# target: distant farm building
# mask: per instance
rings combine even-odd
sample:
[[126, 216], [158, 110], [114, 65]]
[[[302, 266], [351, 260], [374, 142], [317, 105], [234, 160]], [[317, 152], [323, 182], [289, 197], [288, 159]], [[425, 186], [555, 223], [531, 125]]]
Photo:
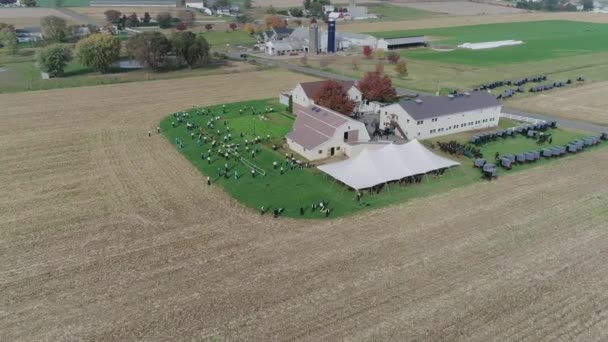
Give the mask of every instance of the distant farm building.
[[[376, 49], [387, 50], [425, 46], [429, 43], [425, 36], [419, 36], [384, 39], [380, 39], [368, 34], [341, 32], [336, 32], [332, 35], [330, 29], [326, 30], [321, 28], [316, 22], [307, 27], [299, 27], [293, 30], [287, 29], [276, 29], [263, 32], [260, 35], [258, 48], [265, 51], [269, 55], [279, 56], [286, 55], [292, 55], [302, 53], [310, 53], [317, 54], [348, 50], [359, 50], [366, 46]], [[335, 19], [329, 18], [328, 27], [337, 27]]]
[[355, 144], [363, 142], [368, 142], [370, 138], [365, 126], [363, 123], [323, 107], [314, 105], [298, 110], [296, 119], [291, 132], [287, 134], [286, 139], [290, 149], [311, 161], [328, 158], [333, 156], [346, 154], [350, 144]]
[[[269, 55], [279, 56], [306, 53], [318, 54], [323, 53], [331, 53], [337, 51], [353, 50], [357, 51], [368, 45], [372, 49], [388, 50], [426, 46], [429, 42], [425, 36], [418, 36], [384, 39], [380, 39], [368, 34], [341, 32], [336, 32], [332, 35], [330, 30], [321, 29], [318, 24], [314, 23], [307, 27], [299, 27], [293, 30], [289, 29], [276, 29], [262, 32], [260, 35], [258, 48], [265, 51]], [[336, 25], [335, 18], [330, 18], [329, 25]]]
[[395, 133], [407, 139], [425, 139], [472, 130], [494, 127], [498, 125], [500, 115], [502, 107], [493, 94], [483, 91], [446, 96], [427, 96], [414, 99], [405, 99], [398, 103], [382, 107], [380, 115], [380, 129], [389, 128], [395, 129]]
[[428, 39], [424, 36], [413, 36], [409, 37], [395, 38], [390, 38], [382, 39], [377, 43], [377, 48], [385, 50], [391, 50], [408, 48], [417, 47], [426, 47], [428, 44]]

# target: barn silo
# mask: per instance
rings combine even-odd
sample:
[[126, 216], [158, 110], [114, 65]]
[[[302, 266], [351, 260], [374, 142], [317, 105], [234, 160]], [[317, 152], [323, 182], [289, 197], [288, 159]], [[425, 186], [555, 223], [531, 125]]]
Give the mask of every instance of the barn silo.
[[328, 23], [328, 31], [327, 52], [329, 53], [333, 53], [335, 52], [336, 32], [336, 23], [335, 19], [331, 18], [329, 18]]
[[320, 50], [318, 24], [316, 23], [311, 23], [309, 29], [309, 53], [316, 54], [318, 54]]

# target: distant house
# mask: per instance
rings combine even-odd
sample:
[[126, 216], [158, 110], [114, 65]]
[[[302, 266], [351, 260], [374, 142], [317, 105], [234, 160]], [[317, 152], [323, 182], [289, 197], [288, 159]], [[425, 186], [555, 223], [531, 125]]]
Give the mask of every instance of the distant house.
[[323, 8], [322, 7], [324, 13], [327, 14], [333, 12], [337, 11], [336, 10], [335, 6], [331, 5], [324, 5]]
[[478, 91], [459, 95], [443, 96], [429, 96], [412, 99], [405, 99], [397, 103], [382, 107], [380, 115], [380, 128], [395, 128], [396, 134], [408, 139], [426, 139], [465, 131], [496, 127], [499, 121], [502, 106], [491, 93], [483, 91]]
[[43, 36], [41, 32], [40, 28], [21, 28], [19, 29], [15, 29], [15, 33], [17, 38], [18, 43], [30, 42], [34, 42], [38, 41], [43, 40]]
[[328, 109], [320, 106], [313, 105], [308, 107], [299, 109], [297, 113], [297, 117], [292, 128], [291, 132], [287, 134], [286, 139], [290, 149], [307, 159], [311, 161], [327, 158], [336, 155], [342, 155], [346, 153], [349, 144], [354, 144], [368, 142], [370, 138], [364, 123], [360, 122]]
[[[299, 83], [291, 92], [293, 104], [293, 112], [297, 115], [297, 111], [314, 104], [313, 98], [322, 86], [325, 81], [315, 81], [311, 82]], [[349, 97], [355, 104], [356, 109], [363, 101], [361, 91], [356, 87], [356, 83], [353, 81], [338, 81], [342, 86], [343, 90], [347, 93]]]
[[235, 17], [240, 15], [239, 8], [238, 6], [229, 6], [225, 7], [220, 7], [216, 9], [216, 14], [219, 16], [231, 16]]

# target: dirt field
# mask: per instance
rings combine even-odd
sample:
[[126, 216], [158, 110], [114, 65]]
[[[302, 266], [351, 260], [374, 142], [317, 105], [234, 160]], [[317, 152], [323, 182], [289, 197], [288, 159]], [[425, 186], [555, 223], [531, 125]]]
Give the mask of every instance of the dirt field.
[[296, 0], [254, 0], [253, 2], [253, 6], [256, 7], [258, 6], [265, 7], [273, 6], [279, 8], [286, 7], [284, 8], [291, 7], [298, 7], [302, 6], [302, 1]]
[[608, 109], [606, 105], [606, 94], [608, 91], [608, 82], [601, 82], [597, 83], [591, 83], [581, 86], [542, 93], [533, 97], [518, 99], [507, 103], [511, 107], [532, 112], [556, 115], [564, 118], [587, 121], [599, 124], [608, 125]]
[[449, 2], [413, 2], [405, 4], [408, 7], [433, 12], [454, 15], [486, 15], [519, 13], [523, 13], [526, 11], [512, 7], [500, 6], [464, 1], [451, 1]]
[[555, 13], [541, 12], [535, 13], [508, 14], [500, 15], [457, 16], [438, 19], [426, 19], [388, 22], [346, 22], [338, 24], [338, 30], [342, 30], [348, 32], [374, 32], [413, 29], [432, 28], [460, 26], [512, 22], [548, 20], [566, 20], [583, 21], [599, 23], [608, 23], [608, 15], [592, 13], [574, 12], [559, 12]]
[[76, 23], [73, 18], [53, 9], [47, 8], [2, 8], [0, 11], [0, 22], [11, 24], [18, 28], [29, 27], [39, 27], [41, 18], [52, 15], [64, 18], [70, 23]]
[[204, 186], [202, 176], [159, 135], [148, 138], [145, 132], [168, 113], [188, 106], [275, 96], [306, 76], [280, 72], [265, 72], [95, 87], [0, 95], [0, 281], [0, 341], [291, 341], [295, 340], [428, 341], [540, 341], [544, 340], [595, 341], [608, 339], [608, 232], [606, 228], [608, 201], [608, 151], [600, 150], [488, 183], [346, 219], [308, 222], [269, 219], [246, 210], [213, 187]]

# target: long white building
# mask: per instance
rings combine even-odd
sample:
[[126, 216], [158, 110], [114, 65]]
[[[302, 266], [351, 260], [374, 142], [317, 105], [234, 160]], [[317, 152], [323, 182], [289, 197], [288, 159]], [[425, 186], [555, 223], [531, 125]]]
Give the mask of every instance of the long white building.
[[406, 99], [394, 104], [383, 107], [380, 114], [380, 128], [395, 128], [395, 133], [407, 139], [425, 139], [467, 131], [494, 127], [498, 125], [502, 106], [491, 93], [481, 91], [451, 96], [430, 96], [413, 99]]

